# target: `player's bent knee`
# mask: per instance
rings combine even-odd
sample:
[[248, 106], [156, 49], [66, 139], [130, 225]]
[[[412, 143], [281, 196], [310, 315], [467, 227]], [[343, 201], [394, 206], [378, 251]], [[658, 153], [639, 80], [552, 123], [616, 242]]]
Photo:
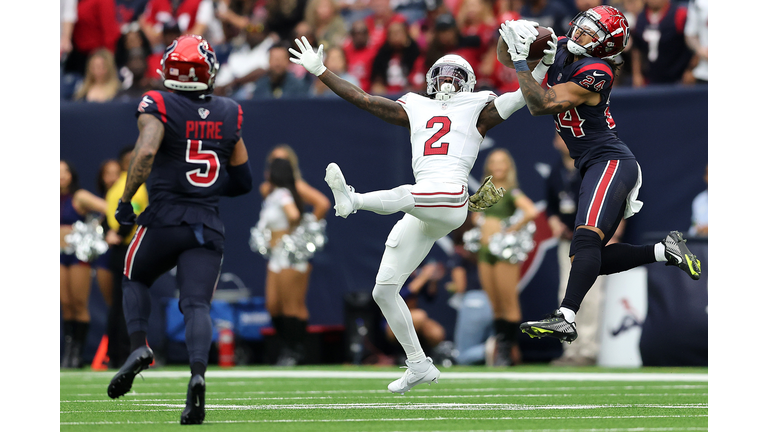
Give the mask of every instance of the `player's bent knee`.
[[209, 300], [201, 297], [188, 297], [180, 299], [179, 308], [182, 314], [186, 311], [194, 309], [205, 309], [210, 310], [211, 304]]
[[602, 240], [597, 232], [587, 229], [576, 229], [571, 242], [569, 256], [573, 257], [581, 250], [587, 250], [592, 249], [600, 250], [602, 247]]

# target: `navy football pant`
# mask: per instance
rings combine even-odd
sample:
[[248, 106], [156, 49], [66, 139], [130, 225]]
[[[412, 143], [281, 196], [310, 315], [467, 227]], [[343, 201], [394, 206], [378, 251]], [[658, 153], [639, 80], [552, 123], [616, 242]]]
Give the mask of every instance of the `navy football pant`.
[[202, 225], [181, 225], [175, 226], [150, 228], [139, 226], [126, 255], [123, 282], [123, 304], [128, 333], [147, 332], [151, 305], [149, 287], [164, 273], [176, 267], [176, 279], [179, 292], [179, 307], [184, 316], [186, 330], [185, 336], [191, 364], [198, 362], [206, 365], [212, 340], [212, 325], [210, 315], [210, 304], [220, 273], [223, 254], [223, 235]]
[[[627, 196], [636, 183], [639, 173], [636, 161], [632, 159], [607, 161], [591, 165], [584, 174], [579, 195], [579, 204], [570, 254], [573, 258], [565, 295], [561, 306], [577, 312], [583, 299], [599, 275], [616, 273], [656, 261], [652, 245], [643, 245], [639, 246], [619, 243], [606, 246], [607, 242], [612, 238], [624, 214]], [[603, 239], [594, 231], [578, 227], [586, 225], [599, 228], [605, 235]]]

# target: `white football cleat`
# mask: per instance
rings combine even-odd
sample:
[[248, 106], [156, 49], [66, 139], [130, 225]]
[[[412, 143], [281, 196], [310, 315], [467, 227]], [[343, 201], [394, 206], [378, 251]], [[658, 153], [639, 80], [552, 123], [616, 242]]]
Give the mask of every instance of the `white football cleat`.
[[440, 371], [435, 367], [431, 358], [427, 357], [425, 361], [427, 365], [426, 370], [419, 372], [415, 370], [413, 366], [414, 364], [406, 360], [407, 370], [401, 378], [390, 383], [388, 386], [390, 392], [403, 394], [418, 384], [427, 383], [431, 384], [432, 382], [437, 383], [440, 376]]
[[325, 180], [331, 189], [334, 197], [335, 203], [336, 216], [340, 216], [346, 218], [349, 214], [356, 213], [353, 198], [351, 194], [354, 193], [354, 188], [346, 184], [345, 179], [339, 167], [336, 163], [330, 163], [326, 169], [326, 173]]

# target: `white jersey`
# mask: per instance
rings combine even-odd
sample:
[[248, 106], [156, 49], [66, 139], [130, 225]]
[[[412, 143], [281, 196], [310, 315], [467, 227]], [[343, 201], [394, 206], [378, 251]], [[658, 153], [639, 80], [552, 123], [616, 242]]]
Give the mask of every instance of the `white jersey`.
[[412, 150], [412, 167], [416, 183], [427, 181], [436, 182], [466, 184], [471, 170], [476, 160], [483, 137], [477, 129], [477, 121], [480, 113], [486, 105], [497, 97], [493, 92], [486, 91], [478, 92], [460, 92], [455, 94], [447, 101], [436, 100], [413, 93], [408, 93], [397, 100], [404, 108], [409, 118]]

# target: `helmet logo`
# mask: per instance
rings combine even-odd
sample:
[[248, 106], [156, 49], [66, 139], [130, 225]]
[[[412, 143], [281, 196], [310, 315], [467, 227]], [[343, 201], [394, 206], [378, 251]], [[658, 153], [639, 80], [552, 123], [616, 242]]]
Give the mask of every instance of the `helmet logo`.
[[210, 50], [206, 42], [201, 42], [198, 46], [198, 51], [203, 57], [208, 66], [209, 72], [214, 74], [215, 70], [215, 66], [217, 62], [214, 52]]

